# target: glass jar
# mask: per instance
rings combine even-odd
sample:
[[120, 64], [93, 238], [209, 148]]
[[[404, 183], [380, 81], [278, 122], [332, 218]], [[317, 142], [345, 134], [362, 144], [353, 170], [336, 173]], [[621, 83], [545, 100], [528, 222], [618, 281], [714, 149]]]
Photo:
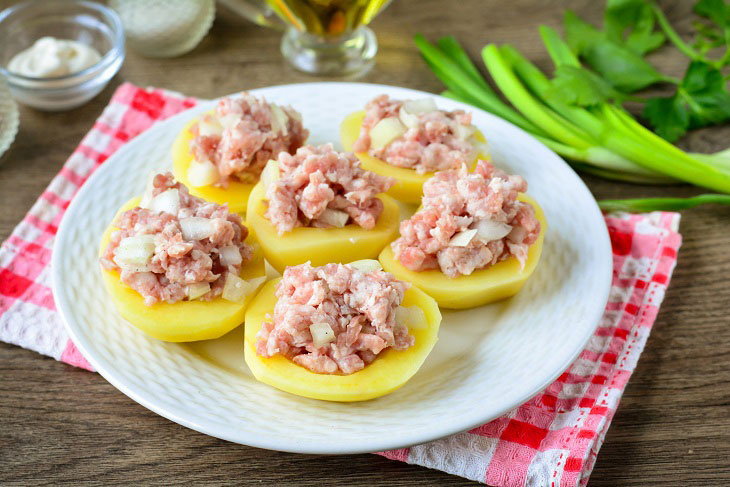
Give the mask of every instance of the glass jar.
[[124, 27], [129, 47], [143, 56], [164, 58], [182, 55], [196, 47], [211, 27], [215, 14], [214, 0], [109, 0], [109, 5], [119, 14]]

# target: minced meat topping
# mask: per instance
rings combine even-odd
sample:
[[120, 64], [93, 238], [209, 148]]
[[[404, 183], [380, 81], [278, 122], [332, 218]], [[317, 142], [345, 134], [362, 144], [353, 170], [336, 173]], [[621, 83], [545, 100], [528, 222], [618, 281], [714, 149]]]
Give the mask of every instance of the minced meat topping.
[[456, 170], [438, 172], [423, 185], [424, 193], [421, 208], [409, 219], [400, 223], [400, 237], [391, 244], [396, 257], [404, 266], [413, 271], [439, 269], [449, 277], [467, 275], [513, 256], [517, 258], [524, 268], [529, 246], [536, 241], [540, 231], [540, 224], [531, 205], [517, 200], [518, 193], [526, 191], [527, 183], [521, 176], [505, 174], [486, 161], [480, 160], [474, 172], [468, 172], [465, 165]]
[[481, 144], [474, 139], [475, 128], [471, 123], [471, 115], [461, 110], [447, 111], [437, 109], [432, 99], [402, 101], [389, 99], [388, 95], [380, 95], [367, 103], [359, 137], [352, 148], [356, 152], [365, 152], [392, 165], [412, 169], [419, 173], [458, 168], [463, 163], [469, 164], [475, 157]]
[[276, 291], [277, 302], [272, 316], [268, 315], [257, 337], [256, 348], [259, 355], [269, 357], [279, 354], [316, 373], [331, 374], [351, 374], [362, 369], [386, 349], [404, 350], [413, 345], [416, 339], [409, 334], [406, 326], [399, 326], [396, 319], [396, 310], [402, 302], [409, 283], [397, 280], [392, 274], [379, 270], [364, 272], [350, 265], [330, 264], [320, 267], [313, 267], [308, 263], [286, 269]]
[[270, 182], [266, 189], [268, 207], [265, 216], [278, 231], [280, 235], [300, 226], [323, 227], [342, 227], [352, 222], [366, 229], [374, 228], [383, 209], [383, 202], [375, 197], [392, 186], [393, 180], [362, 169], [358, 160], [353, 154], [336, 152], [330, 144], [315, 146], [303, 146], [293, 155], [281, 153], [278, 158], [278, 180]]
[[191, 152], [198, 163], [211, 164], [218, 170], [217, 179], [211, 184], [225, 188], [232, 177], [246, 183], [256, 182], [263, 168], [269, 159], [275, 158], [281, 153], [293, 153], [305, 142], [309, 132], [302, 126], [301, 115], [291, 107], [273, 104], [244, 92], [241, 96], [224, 98], [219, 101], [213, 113], [205, 113], [191, 128], [194, 137], [190, 144]]
[[146, 306], [163, 301], [170, 303], [193, 299], [209, 300], [221, 295], [229, 273], [237, 277], [240, 269], [251, 256], [253, 250], [243, 242], [249, 234], [239, 215], [229, 212], [226, 207], [191, 196], [185, 186], [176, 182], [170, 172], [155, 175], [140, 205], [121, 214], [113, 225], [118, 228], [111, 233], [110, 241], [100, 260], [104, 269], [119, 271], [122, 281], [143, 296]]

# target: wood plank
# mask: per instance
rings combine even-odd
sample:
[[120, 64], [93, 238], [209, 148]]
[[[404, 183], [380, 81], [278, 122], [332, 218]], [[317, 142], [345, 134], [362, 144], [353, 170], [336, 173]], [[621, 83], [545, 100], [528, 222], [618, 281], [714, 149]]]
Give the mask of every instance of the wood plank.
[[[317, 457], [259, 450], [217, 440], [171, 423], [131, 401], [98, 376], [3, 343], [0, 347], [0, 484], [9, 485], [76, 483], [210, 484], [317, 485], [465, 485], [465, 480], [427, 469], [402, 464], [371, 455]], [[722, 485], [730, 481], [730, 332], [728, 273], [730, 269], [729, 211], [704, 207], [684, 212], [681, 228], [684, 238], [678, 266], [655, 327], [598, 458], [590, 486], [642, 485]], [[130, 52], [121, 72], [105, 91], [85, 106], [65, 113], [45, 113], [22, 107], [20, 132], [9, 153], [0, 160], [0, 240], [6, 238], [79, 142], [122, 81], [158, 86], [200, 97], [216, 97], [247, 88], [316, 80], [284, 65], [278, 51], [279, 34], [252, 25], [222, 9], [209, 35], [192, 53], [169, 60], [144, 59]], [[420, 59], [410, 38], [418, 31], [431, 38], [451, 33], [461, 40], [475, 59], [486, 42], [512, 43], [545, 69], [551, 69], [536, 28], [541, 23], [559, 27], [563, 10], [570, 8], [592, 21], [600, 21], [602, 3], [594, 0], [470, 0], [446, 3], [437, 0], [396, 0], [373, 25], [381, 45], [376, 67], [361, 80], [439, 92], [442, 88]], [[597, 198], [695, 194], [698, 190], [684, 186], [662, 188], [613, 183], [586, 176], [586, 182]], [[730, 138], [729, 127], [699, 130], [681, 144], [691, 150], [708, 152], [723, 149]], [[661, 2], [682, 33], [689, 32], [691, 1]], [[651, 56], [654, 63], [668, 73], [680, 75], [687, 61], [670, 48]], [[16, 2], [0, 0], [0, 8]]]

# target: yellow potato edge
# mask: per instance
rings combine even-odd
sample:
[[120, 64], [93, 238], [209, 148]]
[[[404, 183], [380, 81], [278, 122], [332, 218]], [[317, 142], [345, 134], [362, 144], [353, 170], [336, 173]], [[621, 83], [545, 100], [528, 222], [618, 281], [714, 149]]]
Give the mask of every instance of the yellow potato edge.
[[280, 355], [266, 358], [257, 355], [255, 347], [256, 335], [259, 331], [267, 313], [272, 313], [276, 302], [275, 287], [280, 278], [267, 282], [246, 311], [245, 342], [244, 354], [246, 362], [256, 379], [280, 390], [301, 396], [321, 400], [345, 402], [363, 401], [389, 394], [403, 385], [417, 372], [435, 345], [441, 320], [441, 314], [435, 300], [413, 286], [405, 294], [403, 306], [418, 306], [424, 310], [428, 324], [427, 328], [409, 330], [415, 336], [415, 345], [406, 350], [398, 351], [390, 349], [381, 353], [375, 361], [356, 373], [348, 375], [338, 375], [316, 374]]
[[[243, 322], [247, 306], [256, 293], [249, 296], [241, 303], [235, 303], [219, 298], [208, 301], [193, 300], [174, 303], [158, 303], [152, 306], [146, 306], [141, 295], [120, 281], [119, 272], [101, 269], [102, 277], [110, 297], [121, 316], [127, 321], [152, 337], [168, 342], [185, 342], [218, 338], [238, 326]], [[265, 275], [265, 265], [262, 251], [258, 245], [254, 245], [254, 253], [251, 260], [241, 269], [240, 276], [246, 280]], [[102, 255], [109, 242], [111, 233], [115, 228], [112, 224], [121, 213], [138, 205], [140, 198], [134, 198], [121, 207], [104, 233], [100, 244], [99, 255]], [[257, 243], [250, 234], [247, 243]]]
[[353, 223], [342, 228], [309, 228], [299, 227], [280, 236], [277, 231], [264, 215], [266, 210], [264, 190], [262, 184], [257, 184], [252, 191], [247, 212], [247, 226], [255, 235], [262, 248], [267, 261], [281, 273], [285, 267], [301, 264], [308, 261], [314, 266], [320, 266], [329, 263], [344, 263], [362, 259], [375, 259], [383, 248], [397, 236], [399, 224], [399, 208], [397, 202], [383, 193], [377, 196], [385, 205], [374, 229], [366, 230]]
[[529, 248], [527, 261], [524, 269], [520, 269], [519, 261], [513, 257], [498, 263], [486, 269], [478, 270], [467, 276], [451, 278], [443, 274], [440, 270], [412, 271], [403, 266], [395, 257], [390, 245], [386, 246], [380, 254], [379, 259], [384, 270], [392, 273], [399, 279], [407, 281], [418, 287], [436, 300], [441, 307], [455, 309], [472, 308], [512, 296], [518, 292], [535, 270], [541, 255], [547, 224], [543, 210], [535, 200], [526, 194], [520, 194], [518, 198], [534, 207], [536, 216], [540, 223], [541, 229], [537, 241]]
[[193, 159], [189, 149], [190, 142], [193, 138], [190, 128], [197, 120], [197, 117], [186, 124], [177, 137], [172, 146], [173, 174], [177, 180], [186, 186], [192, 195], [218, 204], [228, 204], [229, 211], [239, 213], [245, 213], [249, 196], [254, 185], [240, 182], [232, 179], [226, 189], [213, 186], [193, 187], [188, 179], [188, 170]]

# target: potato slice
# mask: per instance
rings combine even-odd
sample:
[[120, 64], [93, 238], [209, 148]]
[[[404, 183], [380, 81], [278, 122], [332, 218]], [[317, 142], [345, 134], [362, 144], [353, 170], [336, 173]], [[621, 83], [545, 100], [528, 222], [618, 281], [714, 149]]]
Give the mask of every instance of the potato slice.
[[[183, 342], [212, 339], [222, 336], [243, 323], [247, 306], [256, 293], [247, 296], [243, 302], [235, 303], [223, 299], [219, 297], [210, 301], [193, 300], [174, 303], [160, 303], [150, 306], [146, 306], [140, 294], [120, 281], [119, 273], [115, 271], [108, 271], [102, 268], [102, 277], [110, 297], [122, 317], [128, 322], [154, 338], [171, 342]], [[251, 259], [241, 268], [240, 277], [249, 280], [265, 275], [265, 265], [262, 253], [258, 245], [254, 245], [254, 253]], [[101, 256], [109, 243], [111, 232], [116, 228], [111, 224], [102, 236], [100, 247]], [[123, 212], [138, 205], [140, 198], [134, 198], [124, 205], [118, 212], [113, 221]], [[246, 241], [249, 245], [255, 243], [255, 238], [250, 234]]]
[[248, 207], [246, 224], [258, 240], [269, 263], [281, 273], [285, 267], [301, 264], [308, 261], [314, 266], [320, 266], [329, 263], [343, 263], [363, 259], [374, 259], [385, 246], [397, 236], [399, 223], [399, 208], [397, 202], [388, 196], [383, 194], [377, 196], [384, 204], [384, 208], [373, 229], [366, 230], [353, 223], [341, 228], [322, 228], [298, 227], [280, 236], [275, 228], [264, 215], [266, 210], [265, 193], [262, 184], [257, 184], [252, 191]]
[[382, 396], [392, 392], [402, 386], [418, 371], [438, 339], [438, 332], [441, 320], [441, 314], [435, 301], [417, 288], [411, 287], [405, 294], [403, 306], [419, 306], [424, 312], [427, 322], [426, 326], [409, 330], [415, 338], [415, 344], [406, 350], [400, 351], [389, 349], [383, 352], [370, 364], [363, 369], [350, 375], [339, 375], [317, 374], [280, 355], [264, 358], [255, 352], [256, 335], [259, 331], [267, 313], [272, 313], [276, 303], [275, 288], [280, 279], [268, 281], [253, 301], [246, 313], [244, 353], [246, 362], [256, 379], [283, 391], [302, 396], [322, 400], [348, 402], [366, 400]]
[[[362, 168], [384, 176], [394, 177], [396, 184], [388, 190], [387, 194], [402, 202], [419, 204], [421, 200], [423, 183], [435, 174], [431, 172], [418, 174], [415, 170], [391, 165], [384, 161], [374, 157], [365, 152], [355, 153], [361, 163]], [[340, 128], [341, 142], [345, 151], [351, 151], [354, 143], [358, 139], [365, 111], [358, 111], [346, 117], [342, 123]], [[489, 160], [489, 155], [480, 153], [475, 158], [472, 166], [480, 159]], [[475, 134], [476, 139], [484, 143], [486, 139], [478, 130]]]
[[229, 211], [243, 214], [246, 210], [248, 199], [254, 184], [245, 183], [232, 179], [226, 189], [213, 186], [194, 187], [189, 180], [188, 171], [194, 160], [189, 148], [193, 135], [190, 131], [192, 125], [197, 122], [197, 118], [190, 121], [179, 134], [172, 146], [173, 174], [176, 179], [187, 187], [191, 195], [219, 204], [228, 204]]
[[385, 271], [391, 272], [399, 279], [407, 281], [418, 287], [436, 300], [441, 307], [461, 309], [479, 306], [515, 295], [522, 287], [535, 270], [541, 255], [544, 237], [547, 226], [544, 213], [535, 200], [524, 194], [520, 194], [519, 199], [532, 205], [541, 226], [540, 234], [537, 241], [529, 248], [527, 261], [524, 269], [520, 269], [520, 265], [516, 258], [507, 259], [485, 269], [475, 271], [470, 275], [451, 278], [443, 274], [440, 270], [414, 271], [407, 269], [396, 259], [390, 246], [385, 247], [378, 258]]

